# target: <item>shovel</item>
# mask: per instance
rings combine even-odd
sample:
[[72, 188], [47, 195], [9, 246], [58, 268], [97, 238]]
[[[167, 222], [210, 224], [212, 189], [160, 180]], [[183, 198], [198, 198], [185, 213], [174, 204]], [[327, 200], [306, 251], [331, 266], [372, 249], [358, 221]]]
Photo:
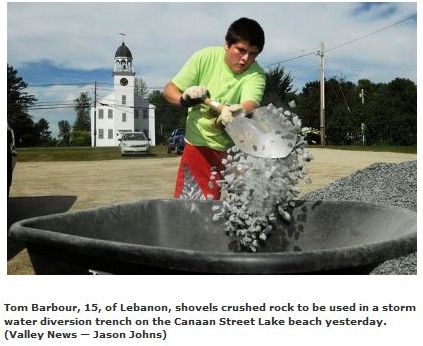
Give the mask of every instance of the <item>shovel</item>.
[[[262, 158], [283, 158], [289, 155], [295, 146], [297, 139], [297, 130], [290, 120], [285, 117], [282, 112], [270, 105], [267, 107], [260, 107], [254, 110], [250, 114], [237, 116], [228, 124], [225, 126], [225, 130], [239, 149], [243, 152], [249, 155]], [[207, 98], [203, 103], [220, 113], [224, 106], [218, 102]]]

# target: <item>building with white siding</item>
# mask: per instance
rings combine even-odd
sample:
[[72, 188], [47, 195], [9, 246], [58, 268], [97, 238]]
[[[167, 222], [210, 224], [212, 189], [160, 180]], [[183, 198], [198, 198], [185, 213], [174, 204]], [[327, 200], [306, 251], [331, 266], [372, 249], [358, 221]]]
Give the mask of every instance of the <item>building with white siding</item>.
[[132, 64], [133, 58], [131, 52], [123, 41], [116, 51], [114, 59], [113, 78], [114, 83], [113, 92], [101, 99], [96, 101], [95, 106], [91, 108], [90, 112], [91, 120], [91, 140], [92, 146], [117, 146], [121, 134], [125, 132], [144, 132], [151, 142], [151, 145], [155, 146], [155, 106], [149, 103], [147, 99], [137, 95], [135, 85], [135, 74]]

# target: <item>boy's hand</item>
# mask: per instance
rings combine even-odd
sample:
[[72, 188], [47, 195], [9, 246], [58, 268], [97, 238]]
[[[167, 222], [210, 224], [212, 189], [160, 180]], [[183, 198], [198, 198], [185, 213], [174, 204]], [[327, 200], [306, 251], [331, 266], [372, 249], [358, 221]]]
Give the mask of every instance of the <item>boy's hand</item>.
[[209, 92], [205, 86], [194, 86], [187, 88], [183, 93], [180, 99], [180, 105], [183, 107], [191, 107], [197, 105], [201, 103], [209, 96]]
[[225, 126], [231, 122], [235, 116], [244, 116], [245, 112], [241, 104], [233, 104], [235, 105], [228, 106], [224, 106], [221, 112], [216, 121], [216, 124]]

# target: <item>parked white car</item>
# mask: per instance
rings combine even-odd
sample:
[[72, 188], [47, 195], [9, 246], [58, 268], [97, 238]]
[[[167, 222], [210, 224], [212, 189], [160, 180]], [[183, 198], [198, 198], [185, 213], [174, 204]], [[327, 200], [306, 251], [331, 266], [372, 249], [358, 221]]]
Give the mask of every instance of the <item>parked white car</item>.
[[118, 140], [120, 141], [119, 145], [122, 156], [129, 154], [139, 154], [143, 153], [148, 154], [150, 153], [150, 141], [143, 132], [129, 132], [122, 134], [122, 137]]

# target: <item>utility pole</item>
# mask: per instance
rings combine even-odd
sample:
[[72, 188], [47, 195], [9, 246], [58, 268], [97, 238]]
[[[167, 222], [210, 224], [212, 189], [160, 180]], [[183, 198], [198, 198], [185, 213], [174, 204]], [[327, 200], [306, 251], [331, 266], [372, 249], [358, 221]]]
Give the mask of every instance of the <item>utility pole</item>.
[[[366, 142], [365, 135], [365, 123], [361, 123], [361, 130], [362, 140], [362, 144], [364, 147]], [[361, 89], [361, 91], [359, 95], [361, 98], [362, 103], [364, 106], [364, 89]]]
[[93, 143], [93, 147], [96, 147], [96, 135], [97, 131], [96, 126], [97, 108], [96, 110], [97, 98], [97, 94], [96, 89], [97, 89], [96, 85], [96, 81], [95, 81], [94, 98], [94, 132]]
[[364, 104], [364, 89], [361, 89], [361, 91], [359, 95], [361, 98], [362, 104]]
[[321, 60], [321, 67], [320, 88], [320, 128], [321, 142], [321, 146], [324, 147], [325, 145], [325, 137], [326, 139], [325, 132], [325, 79], [324, 52], [324, 44], [322, 40], [321, 44], [320, 49], [317, 54], [320, 56]]

